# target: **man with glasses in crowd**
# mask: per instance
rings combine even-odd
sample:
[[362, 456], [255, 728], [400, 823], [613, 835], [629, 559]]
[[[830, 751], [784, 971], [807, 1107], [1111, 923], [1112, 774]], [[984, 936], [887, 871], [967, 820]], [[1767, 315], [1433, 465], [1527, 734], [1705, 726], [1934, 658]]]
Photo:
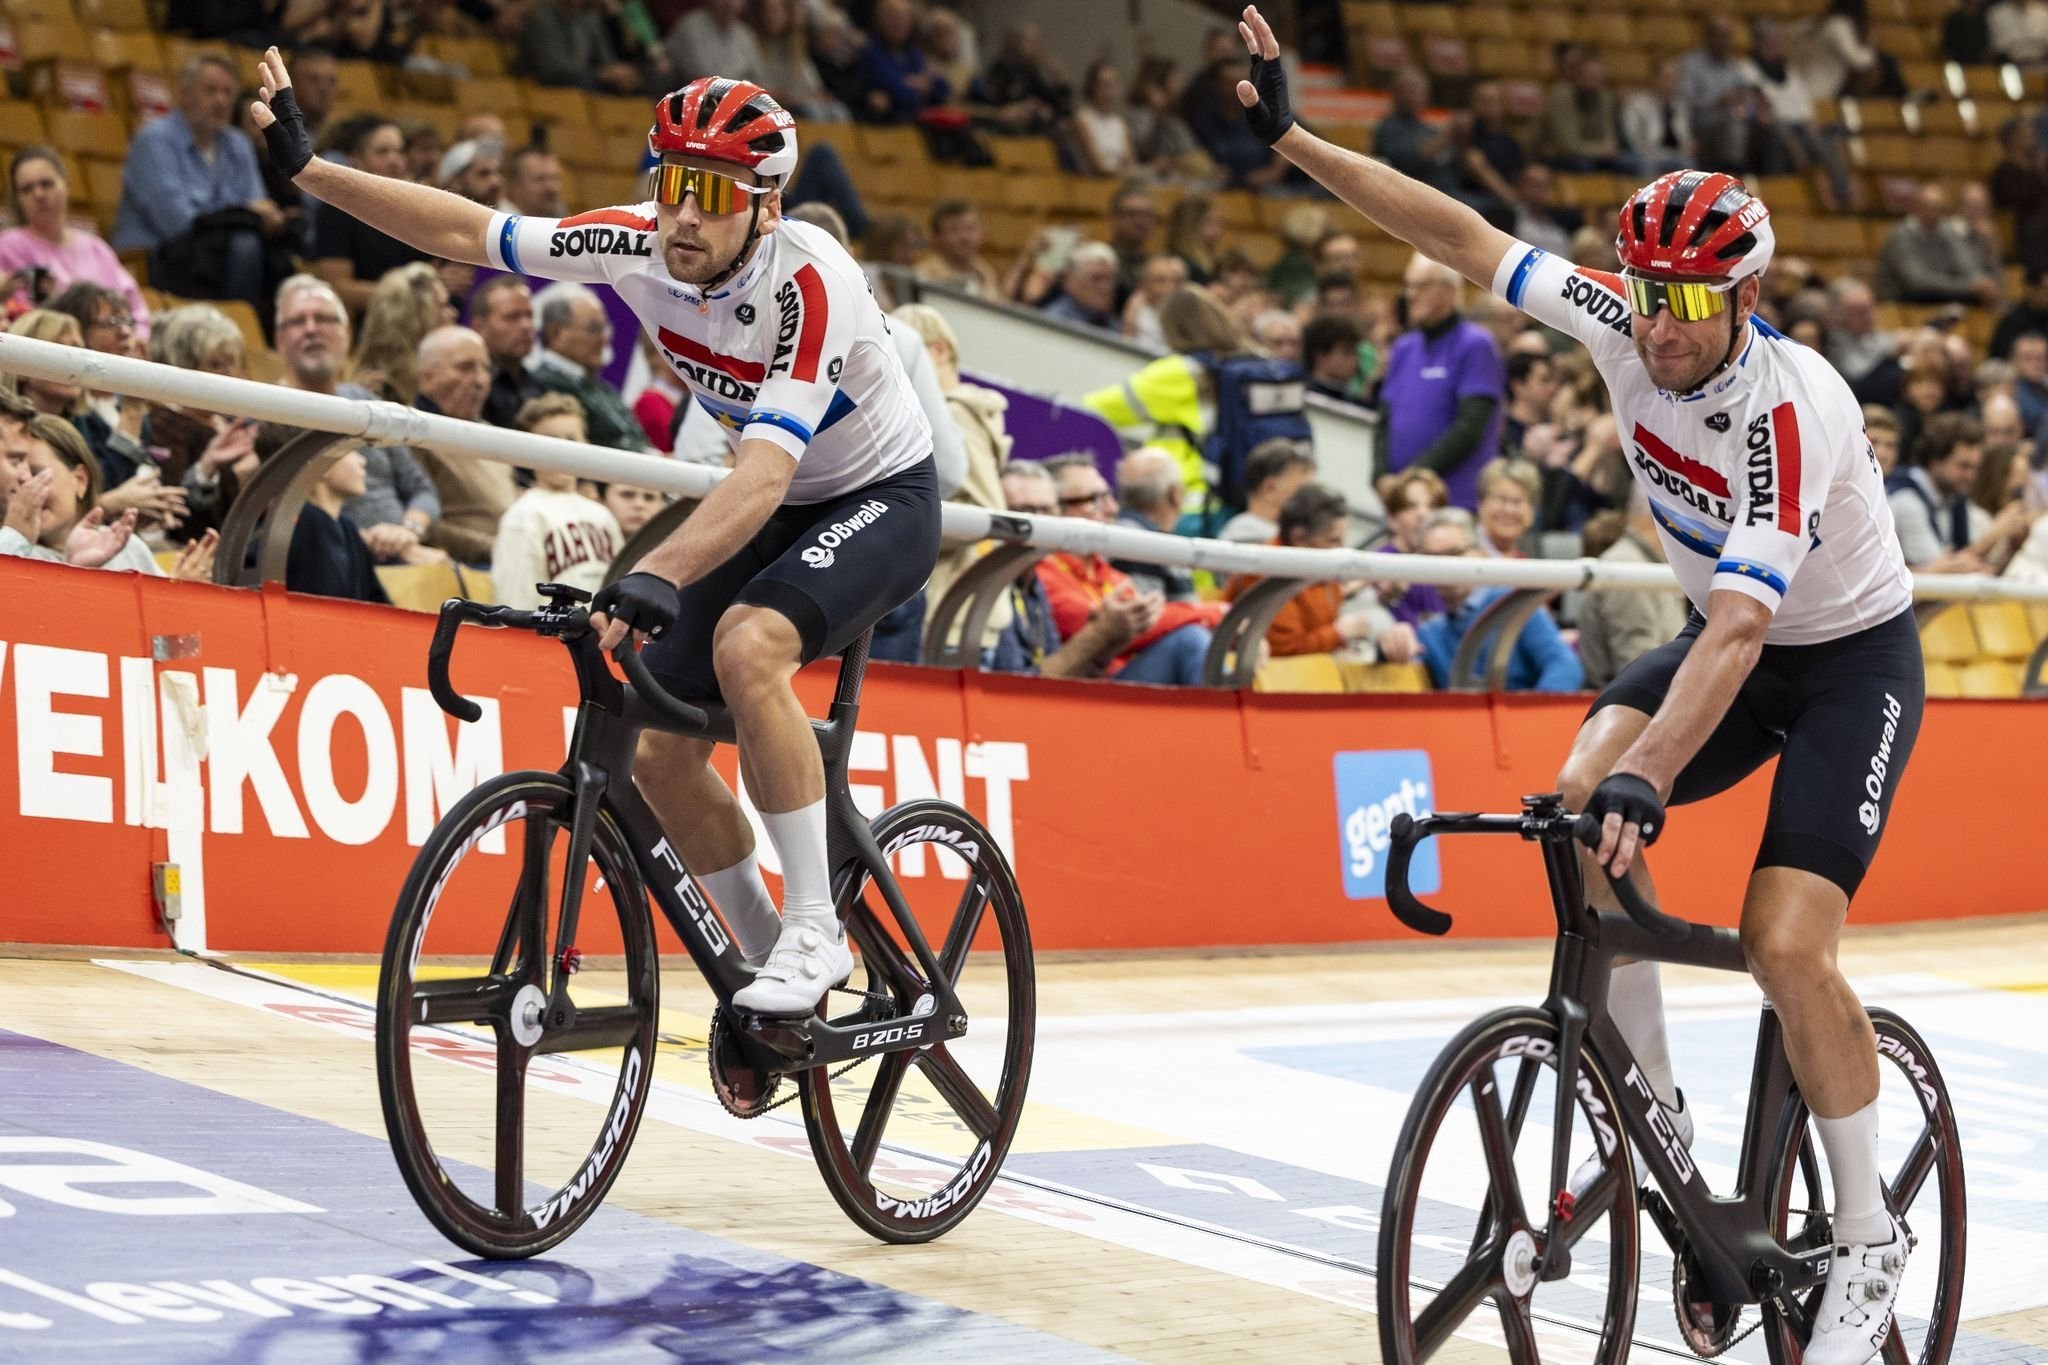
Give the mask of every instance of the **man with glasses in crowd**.
[[751, 822], [709, 760], [711, 743], [648, 731], [642, 738], [637, 778], [682, 856], [761, 968], [732, 1001], [740, 1011], [805, 1015], [853, 970], [830, 886], [821, 753], [791, 684], [803, 663], [839, 652], [924, 585], [937, 559], [941, 515], [930, 430], [858, 264], [826, 232], [783, 218], [781, 190], [798, 163], [794, 120], [764, 89], [744, 81], [703, 77], [655, 102], [647, 201], [554, 219], [505, 214], [425, 186], [363, 175], [313, 158], [279, 53], [263, 55], [262, 99], [250, 110], [275, 163], [307, 192], [437, 257], [561, 280], [609, 283], [643, 321], [663, 360], [727, 432], [734, 469], [636, 570], [597, 594], [591, 620], [607, 650], [644, 637], [647, 666], [678, 696], [724, 702], [734, 717], [742, 774], [781, 863], [785, 890], [780, 925], [757, 866]]
[[[1884, 1347], [1909, 1250], [1907, 1232], [1886, 1206], [1878, 1165], [1878, 1060], [1870, 1019], [1836, 962], [1836, 943], [1851, 900], [1874, 855], [1917, 734], [1925, 682], [1908, 574], [1855, 396], [1821, 355], [1789, 341], [1755, 316], [1774, 242], [1767, 207], [1731, 175], [1671, 172], [1629, 196], [1618, 221], [1619, 274], [1585, 268], [1504, 234], [1457, 200], [1317, 137], [1294, 120], [1274, 34], [1253, 6], [1238, 27], [1253, 60], [1236, 92], [1251, 132], [1389, 233], [1586, 345], [1610, 390], [1615, 417], [1693, 617], [1678, 637], [1626, 666], [1595, 702], [1557, 782], [1569, 803], [1603, 823], [1587, 889], [1601, 906], [1616, 906], [1602, 872], [1624, 877], [1665, 825], [1665, 807], [1714, 795], [1777, 756], [1776, 782], [1743, 905], [1741, 932], [1750, 967], [1782, 1022], [1789, 1061], [1825, 1148], [1833, 1184], [1831, 1269], [1804, 1352], [1805, 1365], [1861, 1365]], [[1672, 1078], [1656, 965], [1633, 962], [1615, 969], [1609, 1006], [1679, 1140], [1690, 1144], [1693, 1123]], [[1553, 1198], [1600, 1199], [1620, 1175], [1594, 1158]]]

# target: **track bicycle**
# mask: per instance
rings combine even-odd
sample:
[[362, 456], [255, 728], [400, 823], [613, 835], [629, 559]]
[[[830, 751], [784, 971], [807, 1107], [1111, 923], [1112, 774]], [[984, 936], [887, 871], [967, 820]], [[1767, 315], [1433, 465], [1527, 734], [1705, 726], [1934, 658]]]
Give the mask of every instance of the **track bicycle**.
[[[1386, 897], [1400, 921], [1421, 933], [1444, 934], [1452, 919], [1417, 900], [1408, 883], [1409, 862], [1419, 841], [1437, 834], [1509, 834], [1540, 845], [1558, 929], [1547, 1000], [1538, 1008], [1504, 1008], [1471, 1024], [1439, 1054], [1411, 1103], [1385, 1190], [1377, 1262], [1381, 1346], [1388, 1365], [1428, 1361], [1458, 1330], [1503, 1344], [1515, 1365], [1585, 1353], [1601, 1365], [1626, 1360], [1633, 1343], [1641, 1259], [1639, 1210], [1646, 1212], [1669, 1249], [1678, 1335], [1697, 1356], [1714, 1357], [1760, 1329], [1773, 1365], [1798, 1365], [1834, 1251], [1818, 1142], [1784, 1051], [1781, 1024], [1767, 1000], [1760, 1016], [1733, 1193], [1720, 1195], [1670, 1124], [1607, 1009], [1609, 979], [1617, 956], [1746, 973], [1739, 934], [1667, 916], [1624, 879], [1608, 878], [1627, 914], [1591, 910], [1586, 902], [1577, 845], [1598, 843], [1599, 825], [1565, 809], [1555, 793], [1525, 798], [1520, 815], [1441, 813], [1393, 820]], [[1880, 1098], [1886, 1203], [1905, 1225], [1914, 1254], [1880, 1359], [1890, 1365], [1943, 1365], [1957, 1336], [1965, 1258], [1964, 1172], [1953, 1105], [1929, 1047], [1908, 1023], [1889, 1010], [1870, 1008], [1884, 1079]], [[1636, 1154], [1655, 1185], [1639, 1180]]]
[[[753, 1119], [776, 1105], [778, 1084], [793, 1076], [811, 1151], [832, 1197], [857, 1226], [886, 1243], [929, 1242], [960, 1223], [993, 1185], [1021, 1117], [1033, 1051], [1036, 985], [1025, 908], [1004, 853], [973, 815], [945, 800], [907, 800], [869, 821], [856, 807], [847, 780], [870, 638], [865, 633], [844, 654], [827, 720], [812, 720], [824, 760], [834, 901], [856, 956], [853, 977], [802, 1018], [735, 1012], [730, 1001], [754, 973], [632, 780], [637, 739], [643, 728], [730, 744], [733, 719], [721, 706], [693, 706], [665, 692], [628, 640], [614, 653], [629, 686], [608, 668], [579, 590], [551, 583], [533, 612], [452, 599], [442, 605], [429, 655], [429, 690], [443, 710], [472, 723], [483, 711], [450, 684], [450, 656], [463, 623], [531, 630], [569, 648], [580, 698], [561, 769], [507, 773], [483, 782], [452, 806], [426, 839], [399, 895], [384, 951], [376, 1005], [377, 1064], [384, 1117], [402, 1176], [429, 1221], [455, 1243], [484, 1258], [530, 1257], [558, 1243], [594, 1214], [617, 1178], [653, 1091], [657, 1064], [695, 1043], [660, 1032], [657, 946], [650, 897], [717, 997], [702, 1044], [716, 1096], [730, 1114]], [[495, 940], [487, 962], [463, 954]], [[841, 1078], [865, 1064], [871, 1080]]]

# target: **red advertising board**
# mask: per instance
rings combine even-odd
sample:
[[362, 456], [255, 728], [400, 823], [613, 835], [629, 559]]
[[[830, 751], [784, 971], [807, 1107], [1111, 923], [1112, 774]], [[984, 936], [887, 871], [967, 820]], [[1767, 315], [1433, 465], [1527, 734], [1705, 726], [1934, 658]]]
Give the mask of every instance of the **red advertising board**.
[[[484, 775], [560, 763], [574, 690], [562, 646], [526, 635], [467, 629], [457, 655], [456, 684], [486, 707], [483, 723], [461, 727], [432, 704], [423, 675], [431, 619], [385, 608], [0, 560], [0, 755], [0, 832], [12, 857], [0, 901], [0, 941], [166, 947], [151, 895], [152, 866], [176, 861], [215, 950], [375, 953], [406, 867], [439, 814]], [[851, 781], [867, 809], [930, 793], [961, 800], [1011, 853], [1041, 949], [1122, 949], [1330, 943], [1406, 936], [1379, 898], [1388, 820], [1402, 809], [1513, 809], [1522, 794], [1548, 788], [1586, 704], [1583, 696], [1287, 696], [1091, 685], [880, 664], [870, 672]], [[1860, 923], [2038, 911], [2043, 899], [2031, 849], [2043, 822], [2028, 779], [2048, 768], [2048, 707], [2023, 702], [1932, 702], [1879, 859], [1851, 914]], [[1769, 792], [1768, 770], [1717, 801], [1678, 812], [1656, 852], [1660, 889], [1677, 912], [1732, 923]], [[1457, 918], [1456, 937], [1545, 936], [1549, 924], [1536, 852], [1514, 841], [1463, 839], [1417, 860], [1418, 887]], [[833, 676], [827, 663], [800, 680], [807, 703], [821, 711]]]

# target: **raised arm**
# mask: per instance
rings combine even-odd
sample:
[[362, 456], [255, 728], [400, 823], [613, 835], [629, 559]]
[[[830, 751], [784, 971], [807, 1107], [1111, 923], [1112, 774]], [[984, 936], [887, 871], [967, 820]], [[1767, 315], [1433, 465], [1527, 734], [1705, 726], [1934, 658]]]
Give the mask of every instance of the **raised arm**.
[[1482, 288], [1492, 289], [1497, 268], [1515, 241], [1489, 224], [1472, 208], [1381, 163], [1322, 140], [1294, 121], [1273, 33], [1255, 6], [1246, 6], [1238, 29], [1252, 56], [1252, 79], [1238, 82], [1237, 93], [1251, 128], [1286, 158], [1391, 235], [1458, 272]]
[[299, 188], [325, 203], [432, 256], [490, 267], [487, 243], [493, 211], [453, 193], [397, 179], [381, 177], [313, 157], [310, 139], [290, 87], [290, 79], [279, 50], [272, 46], [260, 60], [262, 96], [252, 106], [253, 119], [264, 135], [271, 159]]

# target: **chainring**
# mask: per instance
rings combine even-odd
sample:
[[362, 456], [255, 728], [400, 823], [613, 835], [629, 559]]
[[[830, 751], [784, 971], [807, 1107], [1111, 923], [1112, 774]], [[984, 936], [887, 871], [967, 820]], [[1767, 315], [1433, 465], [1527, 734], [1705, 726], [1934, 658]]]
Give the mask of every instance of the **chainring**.
[[1701, 1358], [1711, 1359], [1725, 1353], [1748, 1332], [1737, 1333], [1744, 1306], [1692, 1301], [1689, 1293], [1691, 1252], [1683, 1250], [1674, 1257], [1673, 1282], [1673, 1300], [1679, 1332], [1688, 1349]]
[[708, 1066], [715, 1094], [726, 1112], [743, 1119], [756, 1118], [775, 1105], [774, 1097], [782, 1078], [781, 1073], [761, 1069], [748, 1062], [727, 1022], [724, 1007], [714, 1007], [711, 1017], [708, 1042]]

